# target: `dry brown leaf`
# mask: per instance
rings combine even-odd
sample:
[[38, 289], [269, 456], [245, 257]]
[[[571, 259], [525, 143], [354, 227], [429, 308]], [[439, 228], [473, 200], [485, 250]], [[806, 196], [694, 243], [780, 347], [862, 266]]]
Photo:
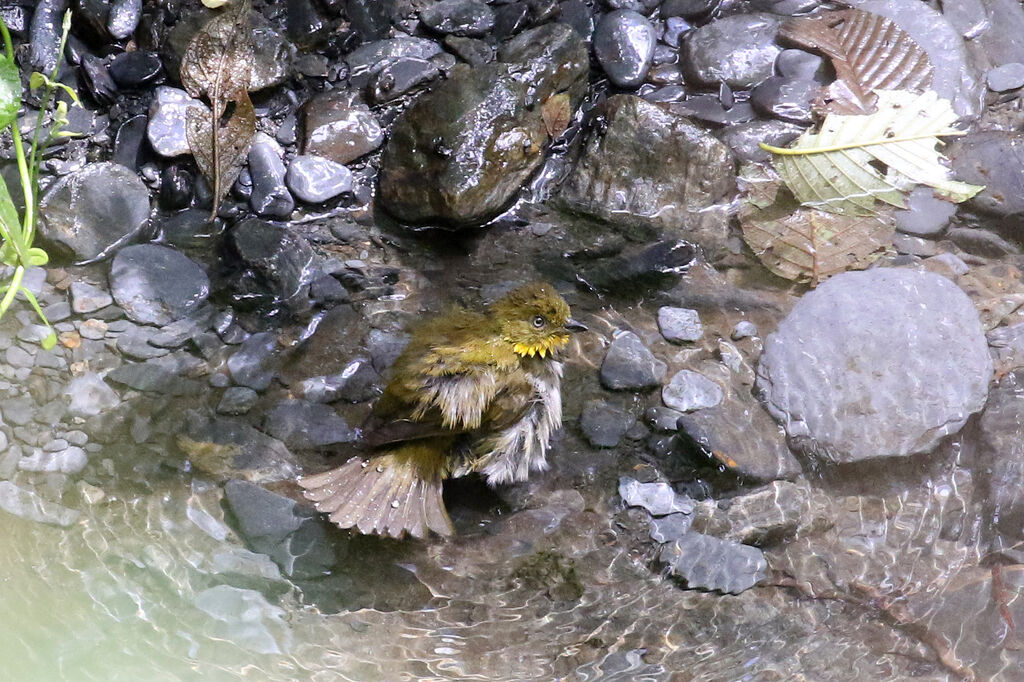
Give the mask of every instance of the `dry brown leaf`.
[[212, 114], [193, 108], [188, 109], [186, 128], [189, 145], [200, 169], [214, 189], [213, 216], [217, 213], [220, 202], [240, 172], [255, 131], [255, 114], [248, 94], [253, 56], [252, 29], [248, 22], [249, 2], [244, 0], [211, 20], [192, 38], [183, 56], [180, 73], [182, 84], [192, 97], [205, 97], [211, 104]]
[[764, 174], [753, 178], [748, 170], [748, 177], [743, 178], [748, 193], [738, 213], [744, 239], [763, 264], [776, 275], [793, 281], [810, 282], [813, 287], [828, 278], [843, 271], [868, 267], [891, 243], [894, 231], [894, 221], [889, 208], [870, 216], [854, 216], [835, 214], [800, 206], [783, 186], [778, 178]]
[[804, 48], [820, 51], [831, 59], [837, 78], [814, 103], [818, 113], [867, 114], [875, 110], [875, 97], [872, 93], [875, 89], [918, 91], [926, 90], [931, 85], [933, 67], [926, 53], [908, 34], [887, 18], [857, 9], [847, 9], [823, 13], [816, 17], [800, 17], [786, 20], [778, 35]]
[[549, 137], [554, 138], [562, 134], [568, 127], [572, 113], [569, 93], [559, 93], [548, 98], [542, 106], [541, 111], [542, 119]]
[[199, 107], [191, 107], [187, 110], [186, 131], [188, 141], [199, 169], [212, 184], [214, 196], [214, 216], [221, 201], [240, 173], [256, 131], [256, 120], [254, 108], [247, 94], [235, 103], [235, 109], [230, 115], [217, 121], [216, 136], [213, 130], [212, 113]]

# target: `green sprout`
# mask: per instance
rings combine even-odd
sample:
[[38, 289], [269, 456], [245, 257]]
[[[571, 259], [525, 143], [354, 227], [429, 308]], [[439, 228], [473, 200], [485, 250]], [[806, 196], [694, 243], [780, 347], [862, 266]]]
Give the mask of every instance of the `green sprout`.
[[35, 296], [22, 283], [27, 268], [45, 265], [49, 260], [48, 254], [41, 248], [33, 246], [38, 215], [39, 187], [39, 171], [43, 153], [54, 140], [74, 135], [63, 130], [67, 123], [67, 103], [61, 99], [54, 107], [52, 122], [44, 138], [40, 135], [54, 92], [59, 88], [66, 92], [75, 104], [80, 103], [73, 89], [57, 81], [60, 60], [63, 54], [71, 23], [71, 10], [64, 14], [57, 64], [49, 76], [36, 72], [30, 75], [29, 90], [41, 90], [41, 102], [31, 145], [27, 155], [18, 126], [17, 117], [22, 105], [22, 85], [20, 73], [15, 62], [11, 36], [5, 23], [0, 18], [0, 25], [5, 51], [0, 56], [0, 130], [8, 128], [12, 137], [24, 199], [24, 210], [20, 217], [4, 180], [0, 178], [0, 262], [15, 269], [7, 284], [0, 286], [0, 319], [6, 313], [19, 293], [30, 304], [49, 331], [40, 344], [46, 349], [52, 348], [57, 342], [56, 333], [44, 314]]

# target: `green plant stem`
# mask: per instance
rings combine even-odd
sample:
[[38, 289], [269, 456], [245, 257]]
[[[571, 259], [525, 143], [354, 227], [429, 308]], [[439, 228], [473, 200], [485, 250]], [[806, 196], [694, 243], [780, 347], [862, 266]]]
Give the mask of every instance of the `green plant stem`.
[[25, 267], [22, 265], [18, 265], [11, 280], [7, 286], [7, 290], [2, 300], [0, 300], [0, 319], [7, 312], [21, 287], [21, 283], [25, 273]]

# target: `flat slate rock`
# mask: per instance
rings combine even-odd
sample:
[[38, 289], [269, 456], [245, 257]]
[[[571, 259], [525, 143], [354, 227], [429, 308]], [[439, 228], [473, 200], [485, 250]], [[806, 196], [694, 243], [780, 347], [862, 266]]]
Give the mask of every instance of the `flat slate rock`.
[[804, 296], [766, 341], [757, 371], [757, 384], [772, 415], [786, 428], [791, 444], [829, 463], [845, 463], [880, 457], [903, 456], [930, 451], [943, 437], [957, 432], [985, 404], [993, 366], [978, 313], [968, 296], [948, 279], [932, 273], [901, 269], [877, 269], [839, 274]]
[[768, 576], [767, 560], [759, 548], [713, 537], [690, 531], [663, 548], [658, 559], [669, 567], [670, 573], [685, 581], [688, 588], [738, 594], [752, 587]]
[[127, 247], [119, 251], [113, 260], [110, 276], [111, 292], [118, 305], [122, 307], [130, 320], [143, 324], [165, 325], [184, 317], [201, 305], [209, 294], [209, 279], [200, 266], [181, 253], [168, 247], [152, 244], [143, 244]]

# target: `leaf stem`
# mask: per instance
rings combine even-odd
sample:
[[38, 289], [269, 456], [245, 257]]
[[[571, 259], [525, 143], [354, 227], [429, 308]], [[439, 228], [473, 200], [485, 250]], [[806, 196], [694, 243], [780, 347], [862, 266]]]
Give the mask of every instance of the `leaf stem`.
[[7, 286], [7, 290], [2, 300], [0, 300], [0, 318], [4, 315], [10, 307], [13, 301], [21, 287], [21, 283], [25, 273], [25, 267], [22, 265], [18, 265], [11, 280]]
[[925, 133], [914, 135], [878, 139], [860, 142], [854, 142], [824, 147], [792, 148], [780, 148], [760, 142], [759, 148], [777, 155], [792, 156], [826, 153], [886, 144], [893, 144], [916, 140], [936, 137], [959, 136], [967, 135], [966, 131], [953, 131], [946, 133]]

